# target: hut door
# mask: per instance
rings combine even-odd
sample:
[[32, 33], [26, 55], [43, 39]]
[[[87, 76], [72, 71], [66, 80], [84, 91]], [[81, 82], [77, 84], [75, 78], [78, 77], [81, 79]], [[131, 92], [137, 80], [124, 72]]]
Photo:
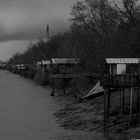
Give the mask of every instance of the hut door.
[[117, 74], [126, 74], [126, 64], [117, 64]]
[[110, 64], [110, 71], [109, 69], [110, 74], [115, 75], [117, 73], [116, 68], [116, 64]]

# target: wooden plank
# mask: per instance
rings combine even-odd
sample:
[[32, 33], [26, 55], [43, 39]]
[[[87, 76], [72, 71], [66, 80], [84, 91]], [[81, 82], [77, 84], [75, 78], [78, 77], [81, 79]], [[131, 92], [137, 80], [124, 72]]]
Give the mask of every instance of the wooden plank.
[[102, 88], [100, 85], [100, 81], [98, 81], [94, 87], [88, 92], [89, 93], [82, 97], [82, 99], [83, 99], [87, 98], [91, 96], [99, 93], [104, 92], [103, 86]]
[[87, 76], [93, 76], [98, 77], [101, 75], [99, 74], [84, 73], [79, 73], [81, 74], [77, 73], [73, 74], [66, 73], [64, 74], [58, 74], [50, 75], [50, 77], [59, 78], [64, 78], [62, 77], [69, 78], [81, 77], [85, 77], [84, 76], [86, 77]]
[[107, 75], [108, 74], [104, 75], [101, 79], [101, 86], [108, 87], [116, 88], [118, 87], [122, 88], [120, 87], [133, 87], [131, 86], [135, 87], [139, 87], [140, 86], [139, 84], [138, 75], [132, 74], [118, 75], [111, 75], [109, 74]]

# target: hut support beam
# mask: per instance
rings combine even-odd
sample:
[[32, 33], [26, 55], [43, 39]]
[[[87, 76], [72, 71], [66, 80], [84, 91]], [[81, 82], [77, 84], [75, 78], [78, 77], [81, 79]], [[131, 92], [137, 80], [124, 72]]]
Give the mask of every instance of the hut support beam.
[[66, 82], [65, 75], [64, 73], [63, 82], [63, 94], [67, 93], [66, 92]]
[[51, 96], [55, 96], [54, 91], [55, 93], [55, 81], [54, 83], [55, 79], [54, 81], [54, 76], [53, 74], [52, 81], [52, 89]]
[[125, 92], [125, 88], [123, 88], [123, 92], [122, 103], [123, 109], [123, 113], [124, 115], [125, 105], [125, 94], [124, 96]]
[[109, 112], [109, 102], [110, 98], [109, 100], [110, 96], [110, 94], [109, 96], [110, 92], [109, 88], [106, 88], [104, 92], [104, 133], [106, 136], [107, 132], [107, 126], [108, 120], [109, 114], [108, 116]]
[[133, 103], [133, 87], [131, 87], [130, 100], [130, 115], [129, 128], [131, 128], [132, 120], [132, 115]]
[[137, 95], [137, 123], [139, 123], [139, 119], [140, 115], [139, 112], [140, 114], [140, 109], [139, 104], [140, 106], [139, 97], [139, 88], [137, 88], [136, 95], [137, 93], [136, 97]]
[[138, 115], [140, 111], [139, 104], [140, 106], [139, 97], [139, 88], [137, 88], [137, 111]]

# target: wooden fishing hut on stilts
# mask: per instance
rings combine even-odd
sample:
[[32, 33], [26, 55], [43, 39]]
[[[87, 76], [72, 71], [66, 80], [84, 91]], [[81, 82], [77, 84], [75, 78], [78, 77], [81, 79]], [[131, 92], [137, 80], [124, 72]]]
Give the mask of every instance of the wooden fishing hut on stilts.
[[40, 60], [42, 61], [38, 61], [36, 67], [36, 73], [34, 79], [35, 81], [42, 85], [45, 85], [50, 83], [49, 80], [50, 82], [50, 77], [49, 76], [51, 72], [51, 61], [49, 60]]
[[52, 91], [51, 96], [52, 96], [56, 95], [54, 94], [55, 88], [55, 79], [62, 79], [63, 81], [63, 92], [65, 95], [66, 85], [66, 79], [68, 79], [72, 78], [73, 75], [71, 74], [74, 74], [74, 71], [76, 67], [80, 64], [80, 62], [79, 58], [52, 58], [51, 60], [52, 72], [52, 76], [51, 74], [52, 80]]
[[127, 116], [129, 116], [128, 119], [130, 121], [127, 121], [129, 127], [131, 127], [132, 123], [133, 112], [133, 108], [134, 102], [133, 103], [134, 89], [136, 90], [135, 95], [137, 98], [137, 100], [135, 101], [137, 109], [136, 115], [138, 118], [139, 112], [139, 96], [140, 78], [140, 59], [138, 58], [106, 58], [106, 65], [108, 70], [107, 70], [108, 72], [102, 75], [100, 80], [101, 84], [104, 88], [104, 130], [105, 134], [107, 134], [107, 130], [109, 123], [110, 108], [111, 106], [110, 102], [111, 100], [110, 95], [111, 97], [111, 90], [109, 89], [119, 89], [121, 92], [120, 97], [121, 103], [120, 101], [121, 110], [122, 114], [124, 114], [125, 108], [125, 89], [130, 89], [129, 102], [129, 112]]
[[49, 71], [51, 68], [51, 60], [42, 60], [41, 62], [43, 70], [45, 71], [45, 70]]

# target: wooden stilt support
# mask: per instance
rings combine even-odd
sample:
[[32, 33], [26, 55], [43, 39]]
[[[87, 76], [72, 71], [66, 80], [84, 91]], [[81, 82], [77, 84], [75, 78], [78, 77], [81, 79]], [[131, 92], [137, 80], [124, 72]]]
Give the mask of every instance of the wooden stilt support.
[[139, 108], [140, 110], [139, 104], [140, 106], [139, 97], [139, 88], [137, 88], [137, 113], [139, 113]]
[[55, 93], [55, 86], [54, 81], [54, 77], [52, 77], [52, 89], [51, 96], [55, 96], [54, 91]]
[[110, 112], [110, 89], [108, 89], [107, 100], [107, 122], [108, 124], [108, 120]]
[[120, 88], [120, 106], [122, 103], [122, 98], [121, 94], [122, 92]]
[[122, 88], [120, 88], [120, 114], [122, 114], [122, 105], [123, 107], [122, 103], [123, 105], [122, 100], [123, 100], [122, 93]]
[[63, 94], [67, 93], [66, 92], [66, 82], [65, 75], [64, 73], [63, 82]]
[[131, 128], [132, 118], [132, 114], [133, 102], [133, 87], [131, 87], [130, 100], [130, 117], [129, 124], [129, 128]]
[[107, 130], [108, 116], [108, 94], [109, 90], [107, 87], [104, 92], [104, 134], [107, 135]]
[[123, 88], [123, 94], [122, 101], [123, 113], [124, 115], [125, 107], [125, 94], [124, 96], [125, 92], [125, 88]]
[[139, 97], [139, 88], [137, 88], [137, 94], [136, 92], [137, 96], [137, 123], [139, 123], [139, 118], [140, 114], [138, 113], [140, 113], [140, 109], [139, 104], [140, 106]]
[[107, 89], [103, 89], [105, 90], [104, 93], [104, 135], [106, 132], [106, 99]]
[[54, 91], [55, 93], [55, 85], [54, 72], [54, 68], [53, 66], [52, 79], [52, 89], [51, 96], [55, 96]]

